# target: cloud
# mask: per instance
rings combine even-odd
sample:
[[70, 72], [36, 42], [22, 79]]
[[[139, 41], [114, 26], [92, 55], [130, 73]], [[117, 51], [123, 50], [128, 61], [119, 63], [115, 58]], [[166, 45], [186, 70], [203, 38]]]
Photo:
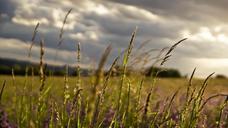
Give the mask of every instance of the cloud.
[[13, 1], [14, 0], [1, 0], [0, 3], [0, 14], [4, 14], [10, 16], [11, 18], [14, 14], [15, 8], [16, 10], [16, 6]]
[[[187, 1], [179, 0], [155, 0], [151, 1], [145, 0], [111, 0], [107, 1], [91, 0], [66, 0], [62, 1], [50, 0], [23, 0], [19, 1], [11, 0], [2, 0], [0, 4], [0, 42], [1, 48], [0, 52], [2, 57], [23, 58], [27, 53], [23, 53], [26, 46], [26, 42], [30, 42], [35, 25], [39, 22], [38, 34], [35, 41], [37, 45], [40, 39], [44, 38], [47, 51], [47, 59], [53, 60], [54, 52], [57, 48], [59, 35], [63, 20], [67, 11], [71, 8], [73, 9], [67, 20], [65, 27], [64, 25], [63, 43], [59, 49], [60, 51], [59, 63], [73, 63], [75, 58], [73, 55], [75, 51], [77, 42], [81, 42], [82, 46], [82, 50], [87, 62], [94, 62], [98, 63], [98, 61], [105, 48], [111, 43], [113, 48], [108, 64], [128, 45], [131, 34], [137, 25], [138, 29], [135, 42], [135, 46], [139, 46], [144, 41], [151, 40], [144, 49], [145, 51], [149, 49], [156, 48], [160, 49], [164, 47], [172, 45], [179, 40], [185, 37], [190, 38], [175, 49], [173, 56], [167, 66], [177, 68], [186, 73], [192, 70], [196, 65], [202, 64], [202, 70], [206, 75], [210, 68], [220, 71], [223, 68], [218, 69], [212, 66], [205, 66], [207, 62], [218, 60], [219, 64], [226, 64], [227, 52], [226, 48], [228, 44], [228, 27], [226, 23], [228, 19], [224, 16], [227, 9], [225, 6], [227, 2], [224, 0], [214, 2], [213, 0], [205, 1], [207, 0], [197, 1], [191, 0]], [[34, 52], [34, 59], [38, 59], [38, 46]], [[6, 47], [7, 51], [1, 47]]]
[[[5, 57], [16, 59], [15, 58], [27, 61], [29, 60], [28, 55], [28, 50], [31, 43], [32, 42], [25, 42], [17, 39], [1, 38], [0, 37], [0, 42], [6, 42], [4, 43], [0, 43], [0, 57], [6, 58]], [[57, 52], [57, 59], [55, 59], [56, 55], [56, 49], [50, 48], [46, 48], [45, 46], [45, 52], [44, 57], [45, 63], [47, 63], [57, 65], [63, 65], [67, 64], [72, 65], [76, 65], [76, 52], [71, 51], [63, 50]], [[40, 49], [39, 45], [34, 45], [32, 49], [32, 58], [31, 58], [33, 62], [39, 62]], [[81, 54], [81, 58], [82, 58], [81, 62], [81, 66], [84, 67], [89, 66], [85, 64], [89, 62], [89, 58], [82, 53]]]
[[192, 0], [185, 1], [181, 0], [155, 0], [151, 1], [145, 0], [137, 1], [139, 0], [111, 0], [112, 2], [116, 2], [128, 5], [137, 6], [135, 7], [143, 8], [157, 14], [167, 18], [176, 18], [180, 20], [184, 20], [187, 22], [196, 22], [199, 24], [209, 24], [219, 22], [224, 22], [228, 20], [228, 18], [224, 17], [224, 12], [228, 10], [225, 6], [228, 2], [225, 0], [216, 1], [210, 0], [198, 0], [200, 1]]

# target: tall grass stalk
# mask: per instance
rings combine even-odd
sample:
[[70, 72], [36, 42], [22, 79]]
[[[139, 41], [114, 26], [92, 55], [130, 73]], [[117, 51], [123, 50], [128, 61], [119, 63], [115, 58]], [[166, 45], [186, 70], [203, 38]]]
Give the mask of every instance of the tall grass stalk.
[[133, 48], [133, 43], [136, 35], [137, 27], [136, 28], [132, 34], [129, 44], [129, 45], [124, 55], [123, 60], [123, 72], [121, 77], [121, 81], [119, 89], [119, 93], [117, 103], [117, 113], [121, 112], [120, 111], [121, 98], [122, 94], [122, 87], [123, 87], [126, 75], [127, 66], [129, 58]]
[[41, 121], [43, 109], [44, 108], [43, 99], [45, 91], [44, 92], [45, 80], [46, 80], [44, 70], [44, 59], [43, 61], [44, 55], [44, 41], [43, 38], [40, 42], [40, 56], [39, 71], [40, 83], [39, 92], [38, 101], [37, 116], [36, 123], [36, 127], [40, 127], [41, 125]]
[[[142, 92], [142, 87], [144, 83], [145, 79], [145, 76], [143, 76], [141, 80], [139, 86], [138, 84], [137, 93], [137, 99], [136, 104], [135, 111], [138, 112], [140, 111], [141, 99], [141, 92], [142, 94], [141, 90]], [[139, 116], [137, 113], [135, 116], [135, 120], [139, 120]], [[136, 121], [136, 126], [138, 126], [139, 125]]]
[[38, 21], [37, 25], [36, 25], [34, 30], [33, 33], [31, 41], [31, 44], [29, 48], [28, 57], [31, 58], [31, 54], [32, 48], [35, 43], [35, 39], [38, 32], [38, 28], [40, 24], [39, 23]]
[[77, 78], [76, 87], [74, 91], [75, 91], [80, 88], [81, 81], [80, 70], [80, 66], [81, 54], [81, 50], [80, 41], [77, 45], [77, 56], [76, 54], [77, 58], [77, 65], [76, 70]]
[[119, 60], [119, 56], [117, 57], [116, 57], [111, 66], [109, 70], [108, 69], [108, 74], [105, 79], [104, 82], [102, 90], [102, 96], [104, 96], [107, 86], [108, 88], [109, 81], [113, 72], [113, 70], [116, 65], [118, 60]]
[[[222, 124], [221, 125], [222, 121], [222, 115], [225, 107], [228, 103], [228, 96], [226, 96], [226, 99], [225, 99], [223, 104], [220, 106], [219, 111], [219, 116], [216, 122], [217, 124], [217, 128], [220, 128]], [[226, 121], [226, 123], [227, 123], [227, 122]]]
[[44, 55], [44, 41], [43, 38], [40, 42], [40, 62], [39, 66], [40, 70], [39, 68], [40, 82], [40, 89], [39, 89], [41, 93], [43, 91], [45, 83], [45, 79], [44, 68], [44, 59], [43, 61]]
[[63, 23], [62, 21], [62, 26], [59, 33], [59, 39], [57, 40], [59, 40], [57, 45], [57, 49], [56, 49], [54, 61], [57, 61], [58, 53], [59, 50], [62, 44], [63, 40], [64, 29], [66, 22], [67, 24], [67, 19], [70, 14], [72, 10], [73, 9], [69, 9], [64, 18]]
[[108, 56], [110, 53], [112, 48], [110, 44], [105, 50], [102, 56], [98, 65], [98, 67], [95, 74], [96, 77], [93, 89], [92, 90], [92, 94], [94, 94], [95, 95], [97, 91], [97, 87], [100, 83], [101, 80], [103, 76], [103, 68], [108, 58]]
[[[90, 106], [90, 107], [94, 107], [94, 110], [92, 114], [92, 119], [90, 125], [90, 127], [94, 127], [96, 125], [99, 112], [99, 107], [101, 100], [100, 102], [102, 95], [103, 97], [102, 92], [97, 93], [97, 88], [101, 81], [102, 78], [103, 80], [103, 68], [111, 51], [111, 45], [109, 45], [105, 50], [102, 56], [98, 65], [98, 67], [95, 73], [95, 77], [96, 76], [94, 85], [92, 89], [92, 95], [91, 100], [90, 102], [94, 103], [94, 106]], [[95, 103], [94, 101], [95, 99]]]
[[2, 105], [2, 97], [4, 89], [6, 84], [6, 80], [4, 80], [1, 88], [0, 97], [0, 105]]

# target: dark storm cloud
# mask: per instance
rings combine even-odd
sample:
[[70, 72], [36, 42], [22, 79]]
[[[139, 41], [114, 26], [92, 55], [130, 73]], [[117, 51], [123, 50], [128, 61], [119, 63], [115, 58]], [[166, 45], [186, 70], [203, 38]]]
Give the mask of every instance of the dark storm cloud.
[[222, 22], [226, 22], [228, 21], [228, 17], [225, 17], [224, 14], [228, 9], [227, 8], [228, 1], [226, 0], [218, 0], [220, 1], [214, 0], [139, 0], [111, 0], [111, 1], [120, 3], [128, 5], [136, 6], [142, 8], [143, 8], [159, 15], [163, 16], [167, 18], [176, 18], [182, 20], [197, 22], [198, 24], [203, 22], [205, 24], [211, 23], [215, 23], [218, 21]]
[[11, 17], [14, 15], [14, 12], [16, 8], [16, 6], [12, 0], [1, 0], [0, 3], [0, 14], [5, 14]]
[[1, 37], [8, 38], [17, 38], [24, 41], [27, 41], [31, 39], [31, 35], [32, 31], [31, 27], [18, 24], [15, 24], [11, 22], [4, 22], [6, 23], [1, 23], [0, 26], [0, 31], [1, 29], [0, 33]]
[[179, 30], [179, 28], [177, 28], [181, 25], [175, 25], [169, 26], [168, 24], [156, 23], [152, 22], [154, 21], [138, 20], [133, 20], [123, 19], [121, 20], [117, 17], [109, 17], [108, 20], [106, 16], [99, 16], [89, 15], [91, 16], [86, 16], [86, 18], [91, 19], [92, 19], [97, 22], [97, 23], [102, 29], [104, 33], [115, 34], [113, 35], [122, 36], [129, 36], [129, 32], [132, 32], [135, 27], [137, 26], [139, 29], [139, 35], [147, 36], [152, 38], [156, 37], [157, 38], [167, 37], [168, 38], [176, 37], [177, 36], [174, 32], [173, 34], [172, 31], [178, 32]]

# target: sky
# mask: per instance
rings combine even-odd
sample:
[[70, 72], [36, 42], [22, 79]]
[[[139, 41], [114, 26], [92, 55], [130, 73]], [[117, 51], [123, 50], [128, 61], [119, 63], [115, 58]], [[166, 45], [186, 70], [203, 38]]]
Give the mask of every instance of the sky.
[[[109, 65], [117, 55], [128, 46], [131, 34], [137, 26], [137, 32], [134, 44], [136, 53], [136, 48], [140, 46], [143, 42], [148, 41], [142, 50], [159, 49], [172, 46], [176, 42], [186, 37], [189, 39], [182, 43], [173, 51], [171, 58], [165, 63], [165, 67], [175, 68], [181, 71], [183, 75], [190, 74], [195, 67], [197, 68], [196, 76], [200, 77], [204, 77], [212, 73], [228, 75], [227, 71], [228, 67], [228, 22], [227, 9], [228, 0], [102, 0], [11, 0], [0, 0], [0, 57], [26, 60], [29, 46], [35, 26], [39, 22], [40, 24], [36, 38], [35, 45], [32, 50], [32, 59], [37, 62], [39, 58], [39, 40], [44, 38], [45, 46], [45, 62], [53, 64], [68, 64], [73, 65], [76, 61], [76, 46], [79, 41], [81, 45], [82, 60], [81, 65], [87, 67], [98, 63], [105, 48], [111, 44], [112, 48], [111, 54], [108, 60]], [[63, 41], [59, 49], [57, 47], [60, 31], [65, 15], [70, 8], [72, 10], [67, 19], [66, 25], [64, 27]], [[156, 56], [159, 52], [152, 52], [150, 56]], [[58, 50], [58, 56], [55, 61], [56, 50]]]

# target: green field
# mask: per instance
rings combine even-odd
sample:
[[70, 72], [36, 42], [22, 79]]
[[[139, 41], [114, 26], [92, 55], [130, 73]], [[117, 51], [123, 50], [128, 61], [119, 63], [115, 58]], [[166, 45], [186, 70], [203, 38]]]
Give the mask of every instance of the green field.
[[[157, 94], [162, 96], [160, 97], [163, 98], [170, 95], [175, 91], [180, 88], [184, 92], [188, 85], [188, 79], [184, 78], [157, 78], [155, 89], [157, 89]], [[210, 95], [218, 93], [228, 93], [228, 79], [219, 79], [213, 78], [209, 81], [207, 89], [205, 93], [208, 95], [210, 94]], [[51, 93], [56, 94], [57, 92], [60, 96], [60, 94], [64, 87], [64, 77], [50, 77], [52, 78], [47, 78], [47, 85], [51, 86]], [[5, 100], [7, 101], [14, 92], [14, 88], [13, 83], [12, 76], [0, 76], [0, 80], [2, 83], [5, 79], [7, 83], [4, 90], [3, 101]], [[83, 77], [82, 79], [81, 88], [85, 89], [84, 90], [84, 91], [88, 91], [92, 87], [92, 83], [95, 79], [88, 77]], [[31, 84], [31, 80], [33, 79], [34, 80], [33, 85], [34, 92], [39, 90], [40, 82], [39, 77], [28, 77], [28, 88]], [[16, 76], [15, 82], [19, 89], [23, 88], [26, 81], [25, 77], [23, 76]], [[142, 92], [147, 93], [148, 93], [150, 88], [152, 84], [152, 79], [148, 78], [147, 77], [142, 88]], [[132, 90], [136, 89], [139, 85], [142, 78], [143, 77], [130, 77], [130, 79], [132, 83]], [[111, 79], [109, 88], [107, 88], [111, 90], [116, 88], [115, 87], [119, 85], [118, 80], [120, 79], [116, 77]], [[68, 80], [71, 90], [75, 86], [77, 81], [77, 77], [69, 77]], [[193, 85], [197, 86], [201, 86], [204, 80], [202, 79], [194, 79]]]
[[[168, 119], [169, 116], [175, 115], [176, 111], [181, 111], [184, 107], [186, 92], [188, 86], [189, 80], [185, 78], [157, 78], [155, 83], [153, 78], [145, 78], [142, 85], [141, 82], [143, 78], [142, 76], [126, 77], [123, 86], [120, 101], [118, 101], [119, 91], [119, 87], [121, 84], [121, 77], [114, 77], [110, 78], [105, 93], [99, 101], [99, 104], [97, 105], [98, 98], [104, 84], [104, 80], [101, 80], [97, 87], [97, 91], [93, 95], [93, 89], [96, 78], [94, 77], [84, 77], [80, 78], [80, 84], [77, 85], [78, 81], [78, 77], [48, 77], [45, 82], [45, 90], [50, 90], [43, 94], [39, 94], [40, 82], [39, 77], [31, 77], [15, 76], [14, 81], [12, 76], [0, 76], [0, 80], [2, 83], [6, 79], [6, 85], [2, 94], [1, 107], [7, 113], [9, 122], [20, 127], [42, 127], [46, 126], [51, 127], [60, 127], [64, 126], [75, 127], [106, 127], [110, 126], [115, 127], [158, 127], [172, 127], [179, 123], [185, 127], [192, 125], [206, 125], [212, 127], [218, 126], [216, 122], [218, 119], [217, 115], [224, 100], [223, 96], [214, 98], [207, 104], [202, 112], [198, 116], [195, 124], [189, 124], [183, 120], [183, 122], [174, 118]], [[228, 79], [210, 79], [204, 95], [201, 96], [205, 99], [212, 95], [219, 94], [228, 94]], [[192, 88], [200, 88], [205, 80], [201, 79], [194, 79], [192, 83]], [[226, 111], [224, 111], [220, 124], [221, 125], [226, 126], [225, 121], [227, 118]], [[179, 91], [175, 96], [170, 107], [166, 108], [173, 95], [178, 89]], [[82, 89], [79, 96], [73, 92], [76, 87]], [[69, 117], [69, 107], [73, 104], [76, 106], [71, 108], [73, 114]], [[186, 120], [190, 120], [188, 114], [181, 113], [185, 116]], [[202, 122], [202, 117], [211, 122]], [[148, 102], [148, 95], [151, 91], [150, 100]], [[195, 110], [185, 110], [188, 112], [197, 111]], [[160, 123], [167, 118], [168, 120], [161, 124]], [[77, 103], [72, 103], [72, 102], [77, 99]], [[40, 95], [44, 99], [39, 99]], [[192, 104], [187, 107], [192, 108]], [[150, 90], [153, 85], [153, 91]], [[75, 94], [78, 97], [75, 99]], [[145, 114], [145, 108], [147, 112]]]

